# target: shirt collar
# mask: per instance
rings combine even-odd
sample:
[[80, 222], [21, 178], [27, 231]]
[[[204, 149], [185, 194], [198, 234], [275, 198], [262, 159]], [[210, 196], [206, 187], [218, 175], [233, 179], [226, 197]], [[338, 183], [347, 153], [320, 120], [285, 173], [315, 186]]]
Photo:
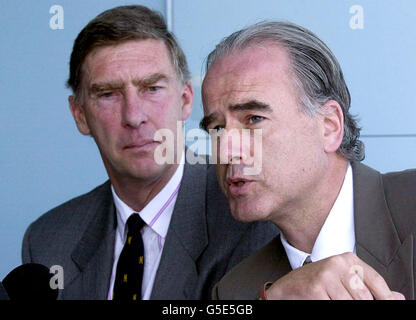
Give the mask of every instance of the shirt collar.
[[340, 254], [346, 252], [355, 252], [355, 238], [354, 223], [353, 200], [353, 182], [352, 169], [349, 163], [344, 181], [338, 196], [319, 233], [312, 250], [311, 254], [306, 253], [295, 248], [289, 244], [281, 232], [281, 241], [293, 270], [303, 265], [305, 259], [309, 256], [312, 261], [318, 261], [334, 255]]
[[[184, 168], [183, 162], [181, 161], [173, 176], [157, 195], [138, 213], [148, 227], [152, 228], [157, 234], [164, 238], [167, 233], [174, 206], [182, 179]], [[111, 187], [112, 192], [117, 214], [117, 230], [123, 239], [125, 236], [125, 224], [130, 215], [136, 212], [118, 197], [112, 184]]]
[[283, 234], [284, 233], [280, 233], [280, 238], [291, 266], [293, 270], [298, 268], [304, 264], [304, 262], [309, 255], [309, 254], [297, 249], [289, 244]]

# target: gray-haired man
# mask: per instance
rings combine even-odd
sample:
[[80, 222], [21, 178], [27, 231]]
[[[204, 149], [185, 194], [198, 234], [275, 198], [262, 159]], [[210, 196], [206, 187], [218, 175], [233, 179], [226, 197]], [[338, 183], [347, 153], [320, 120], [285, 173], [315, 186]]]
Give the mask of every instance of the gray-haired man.
[[[308, 30], [290, 23], [262, 22], [234, 33], [221, 42], [209, 56], [207, 62], [207, 73], [203, 83], [203, 99], [205, 116], [200, 125], [215, 135], [217, 149], [212, 152], [218, 156], [217, 173], [219, 183], [227, 197], [234, 217], [241, 221], [271, 221], [279, 227], [281, 234], [260, 251], [237, 266], [219, 282], [214, 291], [214, 297], [219, 299], [290, 298], [338, 299], [379, 299], [404, 298], [399, 292], [409, 299], [415, 298], [414, 257], [416, 221], [416, 170], [383, 175], [359, 162], [365, 157], [355, 120], [349, 113], [350, 96], [338, 62], [326, 45]], [[247, 143], [235, 148], [231, 133], [243, 129], [262, 130], [261, 171], [253, 176], [245, 174], [248, 164], [245, 159], [256, 157], [253, 134]]]

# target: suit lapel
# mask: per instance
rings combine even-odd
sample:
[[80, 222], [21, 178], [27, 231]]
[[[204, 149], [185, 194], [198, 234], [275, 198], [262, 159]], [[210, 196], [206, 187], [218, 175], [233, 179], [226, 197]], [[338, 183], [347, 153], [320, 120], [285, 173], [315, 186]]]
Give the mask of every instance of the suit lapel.
[[[186, 162], [180, 189], [171, 220], [160, 263], [157, 273], [151, 297], [151, 299], [192, 299], [198, 278], [198, 270], [196, 261], [208, 243], [205, 208], [206, 202], [206, 165], [191, 165]], [[184, 288], [184, 290], [178, 290], [178, 288]]]
[[263, 250], [265, 251], [262, 254], [263, 258], [260, 259], [264, 261], [260, 264], [263, 266], [262, 275], [262, 283], [269, 282], [267, 281], [274, 282], [287, 274], [292, 271], [290, 263], [280, 239], [280, 236], [276, 236]]
[[91, 218], [85, 231], [78, 244], [70, 256], [80, 271], [64, 288], [63, 295], [64, 299], [106, 299], [108, 291], [113, 263], [113, 259], [115, 235], [116, 226], [115, 211], [110, 187], [110, 183], [107, 183], [105, 190], [98, 198], [96, 202], [91, 204], [90, 208], [86, 214], [91, 214]]
[[356, 252], [358, 256], [380, 273], [389, 285], [390, 289], [401, 292], [409, 299], [413, 299], [413, 257], [414, 237], [411, 235], [401, 243], [392, 219], [385, 197], [382, 177], [380, 173], [360, 163], [352, 163], [353, 171], [354, 197], [354, 211], [356, 246]]
[[224, 300], [252, 300], [259, 299], [261, 286], [267, 282], [274, 282], [288, 273], [292, 270], [279, 236], [277, 236], [265, 246], [232, 269], [232, 271], [224, 276], [222, 280], [216, 285], [213, 291], [213, 298]]

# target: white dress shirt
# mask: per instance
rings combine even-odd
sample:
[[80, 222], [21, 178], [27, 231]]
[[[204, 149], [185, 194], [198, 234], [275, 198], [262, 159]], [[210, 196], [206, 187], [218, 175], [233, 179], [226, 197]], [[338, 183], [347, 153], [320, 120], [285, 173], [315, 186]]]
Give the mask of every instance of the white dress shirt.
[[149, 300], [160, 261], [166, 236], [182, 179], [184, 166], [182, 161], [169, 181], [159, 193], [139, 212], [135, 211], [123, 202], [118, 196], [112, 185], [111, 187], [117, 214], [117, 226], [114, 253], [114, 261], [109, 289], [107, 298], [111, 301], [112, 297], [118, 260], [126, 240], [127, 232], [125, 224], [130, 215], [134, 213], [138, 213], [142, 219], [146, 224], [142, 230], [142, 235], [144, 246], [144, 268], [142, 284], [142, 300]]
[[351, 165], [349, 163], [342, 187], [336, 200], [319, 233], [312, 250], [311, 254], [306, 253], [297, 249], [289, 244], [282, 233], [280, 235], [281, 241], [288, 257], [291, 266], [293, 270], [302, 266], [307, 258], [313, 262], [321, 260], [331, 256], [347, 252], [355, 252], [355, 238], [354, 221], [353, 198], [353, 181]]

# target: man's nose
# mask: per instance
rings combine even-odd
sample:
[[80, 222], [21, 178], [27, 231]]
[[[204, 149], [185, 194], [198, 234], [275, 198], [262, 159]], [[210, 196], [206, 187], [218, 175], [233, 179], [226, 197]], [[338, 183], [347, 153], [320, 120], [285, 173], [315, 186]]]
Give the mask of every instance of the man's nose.
[[230, 128], [222, 130], [224, 131], [219, 134], [219, 142], [217, 146], [218, 147], [217, 151], [219, 156], [219, 163], [224, 164], [238, 164], [244, 162], [245, 157], [245, 151], [248, 147], [243, 144], [247, 143], [243, 137], [243, 130], [238, 128]]
[[124, 97], [124, 103], [122, 109], [122, 118], [123, 126], [133, 127], [134, 128], [138, 128], [141, 124], [146, 122], [148, 119], [146, 106], [146, 102], [140, 95], [136, 88], [132, 90], [126, 90]]

